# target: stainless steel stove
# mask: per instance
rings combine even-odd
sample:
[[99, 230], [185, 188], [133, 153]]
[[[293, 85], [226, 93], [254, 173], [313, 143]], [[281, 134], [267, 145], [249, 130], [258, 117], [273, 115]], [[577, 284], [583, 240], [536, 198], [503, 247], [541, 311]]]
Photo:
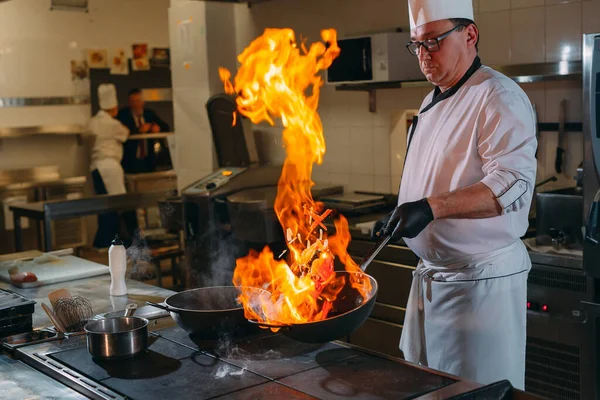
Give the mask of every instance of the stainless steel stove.
[[85, 346], [85, 336], [77, 336], [66, 339], [55, 339], [40, 343], [16, 348], [14, 352], [15, 357], [91, 398], [109, 400], [130, 398], [135, 399], [173, 398], [184, 399], [235, 398], [246, 399], [259, 397], [301, 399], [327, 398], [362, 399], [379, 399], [386, 398], [411, 399], [452, 386], [457, 388], [462, 384], [447, 376], [439, 375], [386, 358], [364, 353], [356, 349], [333, 343], [318, 345], [299, 343], [282, 335], [263, 331], [255, 335], [238, 339], [223, 338], [217, 341], [203, 341], [190, 337], [177, 326], [151, 332], [148, 352], [130, 359], [110, 362], [92, 359]]

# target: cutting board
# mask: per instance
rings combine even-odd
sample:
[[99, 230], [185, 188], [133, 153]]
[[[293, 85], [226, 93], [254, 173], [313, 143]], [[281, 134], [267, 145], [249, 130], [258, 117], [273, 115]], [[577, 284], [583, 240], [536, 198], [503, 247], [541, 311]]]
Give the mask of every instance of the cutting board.
[[60, 257], [58, 260], [40, 264], [30, 264], [19, 268], [19, 272], [32, 272], [37, 276], [38, 280], [34, 282], [12, 283], [8, 270], [15, 263], [0, 263], [0, 280], [10, 283], [17, 287], [24, 288], [30, 288], [70, 281], [102, 275], [109, 274], [109, 267], [77, 257], [70, 255]]

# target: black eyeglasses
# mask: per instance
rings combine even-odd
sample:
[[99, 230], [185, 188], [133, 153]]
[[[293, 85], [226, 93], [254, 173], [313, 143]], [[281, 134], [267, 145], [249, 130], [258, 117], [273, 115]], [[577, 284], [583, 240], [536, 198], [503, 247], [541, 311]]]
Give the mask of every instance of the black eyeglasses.
[[409, 42], [406, 46], [408, 50], [411, 54], [417, 56], [419, 53], [421, 45], [429, 52], [434, 52], [439, 50], [440, 46], [440, 41], [447, 37], [453, 32], [459, 28], [466, 25], [459, 24], [450, 30], [444, 33], [440, 36], [436, 38], [427, 39], [423, 41], [413, 41]]

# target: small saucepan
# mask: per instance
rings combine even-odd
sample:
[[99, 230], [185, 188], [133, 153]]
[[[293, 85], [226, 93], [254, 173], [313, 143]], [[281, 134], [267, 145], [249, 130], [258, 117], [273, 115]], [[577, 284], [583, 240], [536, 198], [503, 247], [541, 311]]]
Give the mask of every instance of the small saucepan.
[[148, 346], [148, 320], [144, 318], [132, 316], [138, 306], [134, 304], [129, 304], [126, 309], [125, 316], [119, 317], [107, 318], [90, 322], [84, 327], [87, 337], [87, 345], [89, 353], [95, 358], [108, 360], [109, 359], [118, 359], [131, 357], [147, 350]]

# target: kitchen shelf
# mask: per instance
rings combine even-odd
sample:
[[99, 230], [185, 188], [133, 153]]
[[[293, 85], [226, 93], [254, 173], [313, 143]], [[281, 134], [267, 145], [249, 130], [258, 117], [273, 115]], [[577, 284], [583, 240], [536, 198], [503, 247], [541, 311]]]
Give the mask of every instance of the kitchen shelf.
[[81, 125], [48, 125], [40, 126], [18, 127], [6, 127], [0, 128], [0, 140], [4, 139], [28, 137], [31, 136], [58, 136], [73, 135], [77, 137], [79, 144], [82, 144], [84, 136], [89, 136], [86, 130], [86, 128]]
[[48, 106], [79, 105], [85, 105], [90, 104], [90, 99], [86, 97], [65, 96], [67, 97], [0, 97], [0, 108], [8, 108]]
[[[582, 61], [562, 61], [554, 63], [522, 64], [518, 65], [496, 66], [491, 67], [509, 77], [518, 83], [530, 83], [551, 81], [574, 80], [581, 80], [582, 76]], [[432, 84], [424, 79], [419, 81], [399, 81], [370, 83], [342, 84], [335, 87], [336, 91], [363, 91], [369, 93], [369, 112], [376, 112], [376, 91], [384, 89], [414, 88], [416, 87], [429, 88], [433, 88]]]

